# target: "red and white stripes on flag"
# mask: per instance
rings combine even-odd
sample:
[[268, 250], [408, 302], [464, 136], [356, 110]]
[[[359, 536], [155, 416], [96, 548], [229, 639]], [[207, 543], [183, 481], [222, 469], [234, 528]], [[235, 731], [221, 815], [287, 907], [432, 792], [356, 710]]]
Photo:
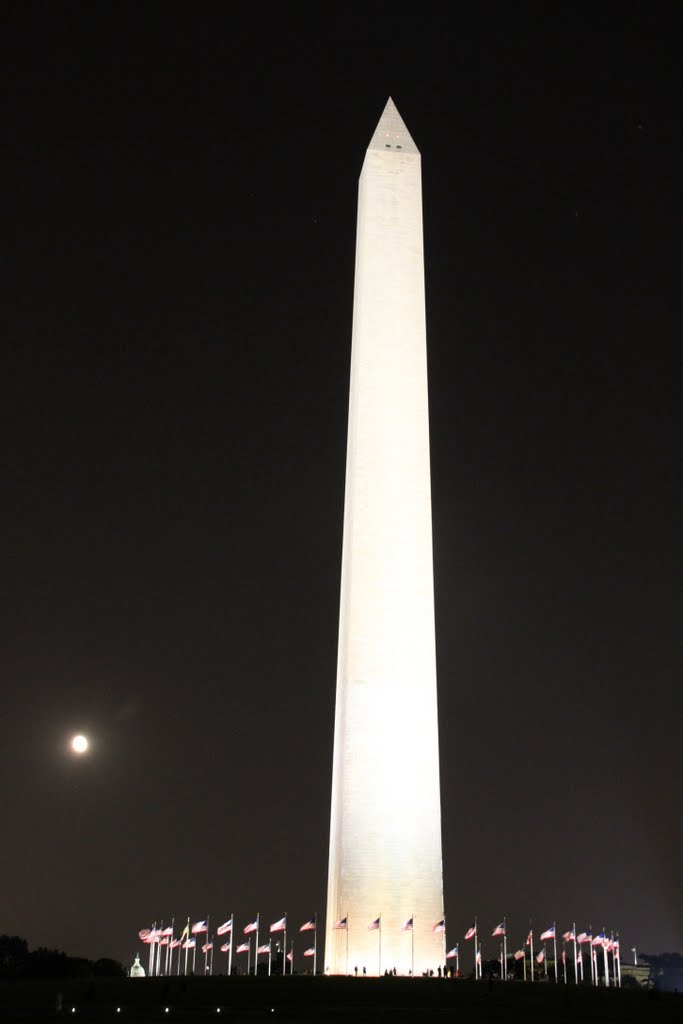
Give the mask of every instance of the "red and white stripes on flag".
[[241, 953], [248, 952], [250, 949], [250, 941], [242, 943], [236, 948], [235, 953]]
[[402, 926], [401, 930], [406, 931], [413, 931], [413, 916], [411, 918], [405, 921]]
[[230, 951], [231, 944], [229, 943], [225, 943], [220, 947], [220, 951], [226, 953]]
[[381, 925], [381, 919], [382, 918], [378, 917], [368, 926], [368, 930], [376, 930], [380, 929]]
[[232, 918], [227, 921], [216, 929], [216, 935], [222, 935], [228, 932], [232, 932], [233, 923]]
[[243, 933], [245, 934], [249, 934], [258, 930], [259, 924], [258, 916], [257, 919], [250, 923], [244, 928]]
[[514, 953], [514, 958], [515, 960], [519, 960], [525, 957], [525, 951], [524, 949], [520, 949]]
[[445, 918], [443, 918], [432, 927], [432, 933], [436, 934], [437, 933], [445, 933], [446, 927], [445, 922]]
[[468, 940], [476, 936], [477, 932], [476, 923], [468, 929], [464, 937], [467, 941]]
[[305, 950], [303, 954], [304, 957], [311, 957], [315, 956], [316, 951], [315, 948], [310, 948], [306, 950]]
[[257, 952], [259, 954], [269, 954], [271, 951], [270, 941], [267, 943], [259, 946]]
[[191, 929], [192, 934], [195, 935], [207, 931], [207, 921], [203, 920], [204, 921], [198, 921], [192, 924]]
[[348, 918], [344, 917], [333, 924], [332, 929], [335, 930], [342, 930], [347, 929], [348, 922]]
[[316, 921], [315, 917], [306, 922], [300, 927], [299, 931], [302, 932], [312, 930], [316, 930]]
[[270, 933], [286, 930], [286, 915], [277, 921], [270, 925]]
[[492, 933], [492, 937], [499, 936], [505, 936], [505, 922], [500, 922], [502, 923], [498, 924]]

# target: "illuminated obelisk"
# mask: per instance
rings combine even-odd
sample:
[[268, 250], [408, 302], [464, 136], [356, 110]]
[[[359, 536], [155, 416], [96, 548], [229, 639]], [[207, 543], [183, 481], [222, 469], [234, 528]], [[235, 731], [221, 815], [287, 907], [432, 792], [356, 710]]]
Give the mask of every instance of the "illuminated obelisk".
[[390, 98], [367, 150], [359, 182], [354, 307], [344, 522], [325, 955], [325, 969], [337, 975], [365, 967], [370, 975], [395, 967], [400, 974], [434, 969], [444, 962], [444, 933], [432, 929], [443, 919], [443, 903], [428, 408], [420, 154]]

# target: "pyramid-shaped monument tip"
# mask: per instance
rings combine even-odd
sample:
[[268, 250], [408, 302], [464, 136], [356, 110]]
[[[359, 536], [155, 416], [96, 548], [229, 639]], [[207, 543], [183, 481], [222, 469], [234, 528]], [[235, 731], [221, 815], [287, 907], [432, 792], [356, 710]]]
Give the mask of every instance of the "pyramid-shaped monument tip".
[[374, 150], [380, 150], [390, 153], [407, 153], [415, 155], [419, 152], [392, 98], [390, 96], [367, 149]]

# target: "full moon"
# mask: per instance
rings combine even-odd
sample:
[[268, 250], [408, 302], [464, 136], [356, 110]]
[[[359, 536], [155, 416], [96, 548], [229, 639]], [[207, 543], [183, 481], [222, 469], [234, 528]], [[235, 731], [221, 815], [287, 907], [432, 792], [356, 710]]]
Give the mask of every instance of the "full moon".
[[71, 747], [74, 752], [78, 754], [83, 754], [88, 750], [89, 746], [88, 740], [83, 734], [78, 734], [73, 737], [71, 741]]

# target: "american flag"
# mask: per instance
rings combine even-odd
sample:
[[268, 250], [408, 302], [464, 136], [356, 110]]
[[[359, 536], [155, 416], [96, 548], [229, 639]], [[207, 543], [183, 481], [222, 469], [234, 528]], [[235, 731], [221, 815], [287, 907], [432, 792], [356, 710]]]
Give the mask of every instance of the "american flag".
[[545, 931], [541, 934], [540, 939], [543, 940], [548, 939], [555, 938], [555, 925], [551, 926]]
[[526, 940], [525, 945], [530, 945], [530, 944], [533, 940], [533, 930], [529, 930], [531, 931], [529, 932]]
[[181, 940], [179, 939], [173, 939], [170, 944], [170, 948], [172, 949], [176, 948], [181, 944]]
[[381, 917], [378, 917], [368, 926], [368, 930], [375, 930], [380, 929], [381, 925]]
[[476, 960], [477, 964], [481, 964], [481, 948], [477, 951]]
[[505, 936], [505, 922], [501, 922], [494, 930], [492, 933], [493, 937], [501, 935], [501, 936]]
[[259, 919], [257, 915], [257, 919], [250, 923], [244, 928], [243, 933], [245, 934], [249, 934], [258, 930], [259, 924]]
[[315, 948], [310, 948], [306, 950], [305, 950], [303, 954], [304, 957], [310, 957], [315, 956]]
[[182, 948], [187, 949], [194, 949], [196, 946], [196, 939], [193, 938], [186, 940], [183, 944]]
[[472, 938], [476, 936], [477, 932], [476, 923], [472, 923], [474, 924], [469, 928], [464, 937], [467, 940]]
[[268, 943], [259, 946], [257, 952], [259, 954], [265, 954], [271, 952], [270, 940]]
[[172, 936], [174, 931], [173, 926], [168, 926], [162, 930], [161, 933], [164, 936]]
[[402, 926], [401, 930], [408, 931], [413, 931], [413, 917], [409, 918], [411, 919], [406, 920]]
[[450, 958], [457, 957], [459, 954], [459, 950], [457, 944], [456, 946], [446, 953], [446, 958]]
[[207, 930], [207, 921], [198, 921], [192, 924], [191, 929], [192, 934], [196, 935]]
[[286, 915], [274, 923], [270, 925], [270, 932], [285, 931], [286, 929]]
[[242, 953], [250, 951], [250, 941], [241, 944], [236, 948], [236, 953]]
[[208, 951], [213, 949], [213, 943], [207, 943], [202, 946], [202, 952], [206, 954]]
[[566, 941], [575, 941], [576, 939], [575, 933], [573, 929], [563, 933], [562, 937]]
[[316, 921], [315, 917], [314, 917], [303, 924], [300, 928], [300, 932], [311, 930], [316, 930]]
[[432, 931], [434, 933], [444, 933], [446, 928], [445, 923], [445, 918], [443, 918], [433, 926]]
[[592, 946], [602, 945], [606, 940], [604, 933], [601, 933], [592, 939]]
[[514, 958], [515, 960], [519, 960], [525, 957], [525, 951], [524, 949], [520, 949], [514, 953]]
[[578, 943], [592, 943], [592, 932], [581, 932], [577, 938]]
[[146, 943], [150, 942], [151, 930], [146, 928], [139, 931], [139, 937], [141, 941]]
[[543, 962], [545, 958], [545, 950], [541, 950], [536, 956], [536, 960], [539, 964]]
[[216, 935], [222, 935], [232, 931], [233, 922], [231, 917], [231, 919], [218, 927], [216, 931]]
[[290, 951], [287, 955], [286, 959], [291, 962], [293, 961], [293, 953], [290, 949]]
[[230, 943], [225, 943], [220, 947], [220, 951], [222, 952], [226, 952], [226, 953], [230, 951]]
[[164, 937], [159, 940], [159, 945], [169, 946], [169, 939], [168, 937]]
[[348, 920], [347, 916], [335, 922], [332, 926], [333, 930], [347, 929]]

